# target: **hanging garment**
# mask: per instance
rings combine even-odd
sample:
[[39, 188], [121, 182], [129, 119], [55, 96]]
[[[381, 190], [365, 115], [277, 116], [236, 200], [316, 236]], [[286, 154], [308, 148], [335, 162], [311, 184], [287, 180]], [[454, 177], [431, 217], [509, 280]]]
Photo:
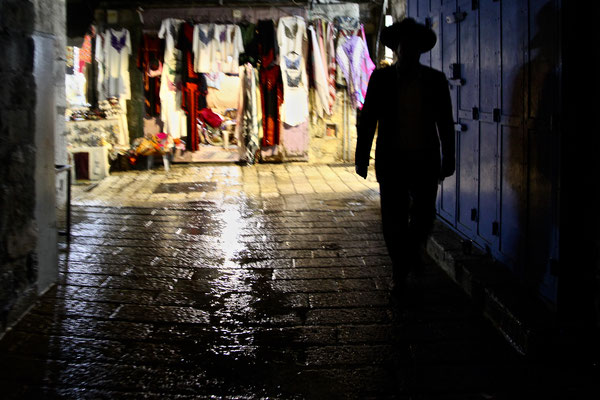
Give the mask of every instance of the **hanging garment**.
[[281, 56], [280, 65], [283, 81], [283, 94], [282, 121], [291, 126], [295, 126], [306, 121], [308, 114], [308, 83], [303, 52], [303, 43], [306, 38], [306, 26], [303, 18], [299, 17], [282, 17], [279, 21], [277, 32], [277, 38], [279, 45], [279, 52]]
[[239, 56], [239, 65], [243, 65], [249, 63], [256, 68], [258, 57], [257, 39], [256, 32], [256, 25], [246, 21], [244, 21], [239, 24], [243, 45], [244, 51]]
[[316, 29], [318, 41], [319, 48], [321, 55], [321, 60], [323, 64], [323, 68], [327, 82], [327, 90], [328, 94], [327, 98], [327, 102], [324, 106], [327, 114], [331, 115], [335, 101], [335, 87], [333, 97], [331, 91], [331, 86], [329, 68], [329, 55], [328, 53], [329, 47], [326, 36], [327, 32], [326, 30], [327, 25], [326, 21], [321, 20], [316, 22]]
[[217, 37], [218, 33], [218, 26], [214, 24], [198, 24], [193, 27], [193, 38], [192, 42], [193, 60], [193, 71], [197, 73], [209, 73], [215, 71], [213, 68], [215, 63], [215, 55], [220, 42]]
[[338, 40], [338, 45], [336, 51], [336, 58], [339, 67], [347, 83], [350, 100], [353, 108], [360, 108], [364, 102], [364, 97], [362, 93], [363, 82], [368, 82], [367, 71], [362, 67], [365, 63], [365, 44], [363, 40], [360, 36], [345, 36], [342, 34]]
[[261, 68], [259, 73], [263, 120], [262, 122], [263, 128], [263, 133], [262, 146], [266, 147], [279, 144], [280, 132], [280, 123], [279, 108], [283, 101], [283, 84], [280, 69], [278, 65], [274, 65], [268, 68]]
[[278, 49], [275, 32], [274, 24], [272, 20], [260, 20], [257, 25], [257, 41], [258, 59], [262, 68], [267, 68], [276, 62], [278, 54]]
[[257, 92], [257, 78], [256, 71], [249, 62], [240, 67], [241, 90], [239, 95], [236, 133], [237, 140], [239, 144], [238, 148], [240, 159], [252, 165], [258, 159], [260, 150], [259, 141], [259, 128], [260, 122], [258, 101], [259, 95]]
[[[95, 42], [95, 56], [97, 68], [97, 79], [96, 83], [98, 96], [98, 101], [102, 101], [106, 100], [106, 95], [104, 74], [106, 69], [104, 53], [104, 34], [99, 33], [96, 37]], [[67, 51], [69, 48], [67, 46]], [[67, 59], [68, 62], [68, 56]]]
[[145, 110], [146, 116], [158, 116], [161, 114], [160, 91], [160, 76], [162, 72], [162, 67], [164, 51], [161, 40], [157, 37], [143, 33], [138, 53], [137, 66], [142, 72], [143, 76], [143, 82], [145, 105]]
[[301, 158], [306, 159], [308, 155], [309, 144], [308, 121], [302, 123], [295, 126], [291, 126], [284, 123], [282, 131], [282, 145], [285, 156], [291, 158]]
[[230, 24], [225, 26], [225, 38], [222, 51], [223, 57], [220, 67], [221, 71], [226, 73], [235, 74], [239, 74], [239, 55], [243, 53], [244, 49], [241, 28], [236, 25]]
[[187, 130], [188, 132], [186, 148], [192, 151], [196, 151], [199, 147], [198, 120], [198, 111], [206, 107], [206, 100], [205, 98], [207, 91], [206, 81], [203, 74], [199, 74], [194, 71], [194, 56], [193, 52], [194, 26], [188, 23], [183, 23], [180, 28], [177, 48], [182, 52], [182, 108], [186, 113], [187, 117]]
[[158, 37], [164, 40], [164, 57], [160, 88], [161, 112], [161, 118], [164, 124], [164, 131], [176, 139], [188, 136], [187, 131], [187, 118], [185, 113], [181, 108], [181, 52], [175, 46], [177, 42], [180, 25], [184, 21], [170, 18], [162, 21]]
[[114, 97], [129, 100], [131, 96], [129, 68], [129, 60], [132, 50], [129, 31], [123, 28], [122, 30], [109, 29], [105, 31], [103, 47], [101, 58], [104, 67], [103, 80], [103, 89], [105, 98]]
[[318, 37], [313, 26], [309, 26], [309, 30], [311, 34], [313, 74], [316, 93], [316, 102], [317, 100], [316, 110], [319, 117], [323, 117], [323, 111], [328, 114], [330, 114], [329, 103], [329, 85], [327, 79], [327, 75], [322, 58], [320, 49], [317, 37]]
[[337, 94], [336, 83], [336, 64], [335, 47], [334, 40], [336, 35], [336, 31], [335, 27], [333, 23], [327, 22], [325, 33], [326, 33], [325, 40], [327, 58], [326, 63], [327, 61], [328, 76], [327, 76], [329, 92], [329, 102], [331, 110], [335, 103]]
[[[364, 45], [364, 52], [363, 61], [361, 65], [362, 70], [365, 77], [361, 82], [361, 90], [362, 98], [365, 98], [369, 80], [373, 72], [376, 68], [376, 66], [371, 59], [369, 52], [363, 25], [361, 23], [360, 29], [361, 33], [361, 37], [363, 41]], [[363, 103], [359, 103], [359, 109], [362, 109]]]
[[83, 73], [86, 64], [90, 64], [91, 62], [92, 38], [90, 34], [85, 34], [82, 46], [79, 52], [79, 73]]

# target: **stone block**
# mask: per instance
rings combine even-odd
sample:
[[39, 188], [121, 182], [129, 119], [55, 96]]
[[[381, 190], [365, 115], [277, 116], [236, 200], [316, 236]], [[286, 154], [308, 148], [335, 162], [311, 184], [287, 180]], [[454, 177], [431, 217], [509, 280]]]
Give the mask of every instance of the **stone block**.
[[21, 76], [13, 80], [9, 94], [13, 107], [17, 109], [32, 109], [35, 105], [36, 94], [34, 76], [30, 73], [24, 72]]
[[28, 0], [7, 0], [0, 2], [0, 30], [5, 31], [31, 33], [33, 29], [34, 15], [34, 10], [32, 1]]
[[28, 223], [16, 226], [8, 233], [6, 240], [6, 248], [8, 257], [12, 259], [16, 259], [25, 257], [35, 250], [37, 239], [37, 230], [34, 223], [31, 219]]

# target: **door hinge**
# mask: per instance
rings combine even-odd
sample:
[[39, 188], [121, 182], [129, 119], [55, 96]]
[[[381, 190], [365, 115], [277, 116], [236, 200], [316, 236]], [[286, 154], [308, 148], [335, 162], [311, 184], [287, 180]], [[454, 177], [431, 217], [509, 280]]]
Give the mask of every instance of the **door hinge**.
[[501, 113], [499, 108], [494, 108], [493, 111], [493, 121], [497, 123], [500, 123], [501, 119]]
[[477, 210], [476, 208], [472, 208], [471, 211], [471, 221], [473, 221], [477, 222]]
[[473, 10], [477, 10], [479, 7], [479, 1], [477, 0], [472, 0], [472, 5], [471, 9]]
[[479, 111], [478, 107], [473, 107], [472, 110], [472, 119], [474, 120], [478, 120], [479, 118]]
[[499, 223], [496, 221], [495, 220], [492, 224], [492, 235], [495, 236], [499, 236]]
[[459, 23], [465, 19], [467, 14], [466, 12], [456, 12], [452, 14], [447, 16], [446, 17], [446, 21], [448, 24]]

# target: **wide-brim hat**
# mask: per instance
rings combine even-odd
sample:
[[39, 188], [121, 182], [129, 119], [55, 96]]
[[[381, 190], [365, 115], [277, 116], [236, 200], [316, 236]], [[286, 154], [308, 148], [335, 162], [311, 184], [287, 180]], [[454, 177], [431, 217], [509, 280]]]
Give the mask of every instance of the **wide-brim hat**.
[[417, 23], [413, 18], [406, 18], [401, 21], [384, 28], [381, 33], [380, 40], [386, 47], [396, 50], [401, 39], [405, 38], [408, 40], [413, 41], [417, 46], [418, 50], [422, 53], [429, 51], [435, 46], [437, 39], [436, 34], [429, 28], [423, 24]]

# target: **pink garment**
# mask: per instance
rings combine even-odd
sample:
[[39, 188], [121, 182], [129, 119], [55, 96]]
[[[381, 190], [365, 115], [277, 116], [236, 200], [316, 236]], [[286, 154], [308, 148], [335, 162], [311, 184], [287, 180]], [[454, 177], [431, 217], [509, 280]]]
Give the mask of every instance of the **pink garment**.
[[308, 155], [309, 142], [308, 121], [302, 123], [295, 126], [291, 126], [284, 123], [282, 133], [283, 138], [282, 141], [282, 146], [287, 157], [299, 157], [306, 158]]
[[328, 80], [329, 88], [330, 104], [332, 108], [335, 103], [336, 99], [336, 58], [334, 40], [335, 32], [333, 23], [327, 22], [327, 29], [326, 42], [327, 48]]
[[[376, 66], [371, 59], [369, 52], [365, 35], [364, 28], [363, 24], [361, 24], [361, 34], [364, 44], [364, 53], [363, 62], [361, 68], [366, 79], [362, 80], [361, 85], [362, 98], [364, 99], [366, 95], [369, 80], [372, 73], [376, 68]], [[362, 110], [363, 103], [359, 102], [357, 107]]]

